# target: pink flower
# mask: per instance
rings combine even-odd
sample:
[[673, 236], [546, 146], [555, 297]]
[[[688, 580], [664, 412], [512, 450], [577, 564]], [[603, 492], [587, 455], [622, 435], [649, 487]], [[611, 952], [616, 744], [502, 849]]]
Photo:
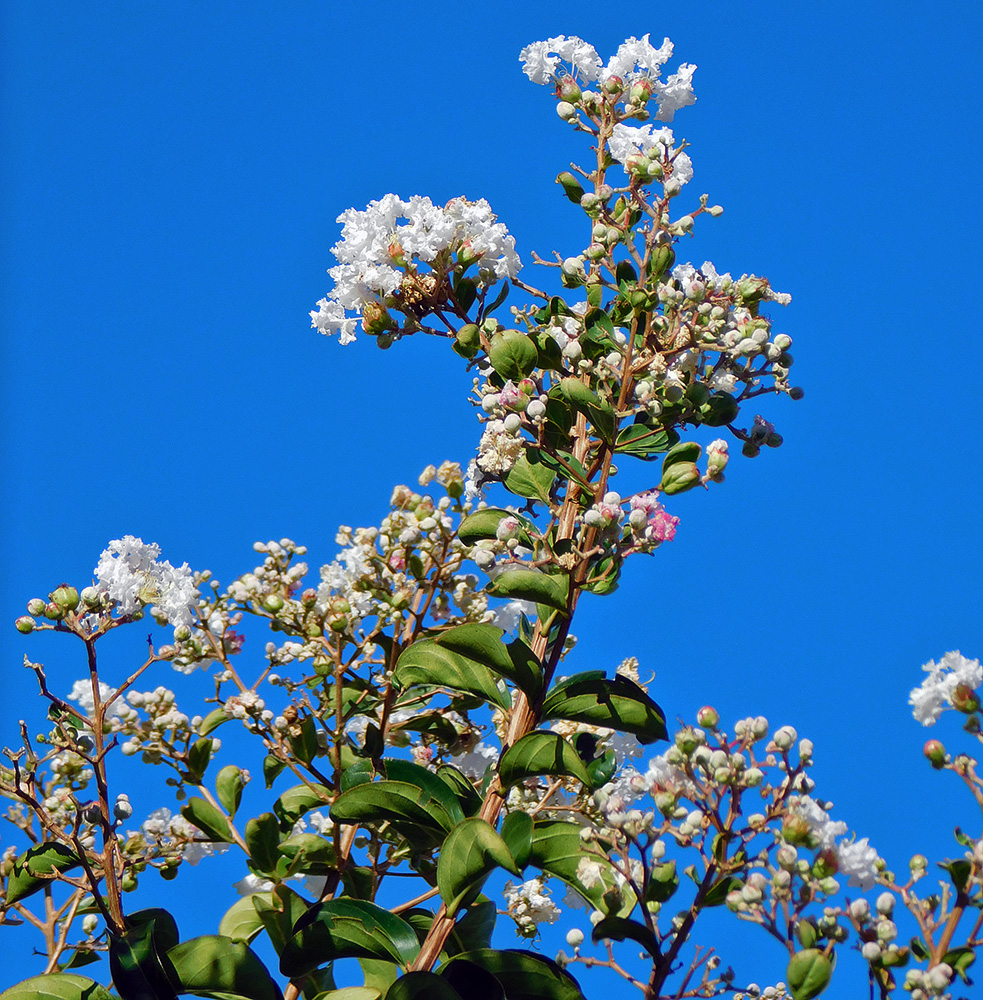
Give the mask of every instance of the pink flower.
[[657, 510], [649, 521], [649, 535], [654, 540], [660, 542], [673, 540], [675, 536], [679, 518], [668, 514], [663, 510]]

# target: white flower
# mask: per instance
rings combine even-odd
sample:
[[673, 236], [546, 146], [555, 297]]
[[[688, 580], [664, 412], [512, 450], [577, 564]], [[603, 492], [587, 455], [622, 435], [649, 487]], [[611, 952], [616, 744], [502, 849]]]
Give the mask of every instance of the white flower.
[[867, 837], [857, 841], [841, 843], [835, 849], [839, 870], [844, 875], [848, 876], [848, 885], [859, 887], [865, 892], [872, 887], [879, 872], [878, 865], [879, 857], [876, 851], [869, 845]]
[[455, 765], [467, 775], [473, 779], [479, 779], [483, 778], [489, 766], [498, 756], [500, 752], [496, 747], [480, 742], [474, 748], [462, 755], [454, 758]]
[[650, 123], [641, 127], [630, 126], [619, 123], [613, 127], [609, 147], [612, 156], [624, 165], [631, 156], [641, 154], [658, 162], [671, 161], [672, 168], [671, 177], [681, 184], [687, 183], [693, 176], [692, 162], [688, 154], [674, 147], [674, 135], [667, 126], [654, 130], [654, 125]]
[[511, 434], [506, 430], [504, 420], [491, 420], [486, 425], [479, 446], [477, 465], [483, 471], [494, 475], [508, 472], [515, 464], [524, 447], [524, 442], [521, 436]]
[[938, 664], [931, 660], [921, 668], [929, 675], [921, 685], [910, 692], [909, 703], [913, 708], [913, 717], [925, 726], [934, 725], [946, 705], [952, 706], [952, 694], [959, 685], [965, 685], [975, 691], [983, 682], [983, 668], [978, 660], [968, 660], [957, 651], [946, 652]]
[[[69, 700], [77, 702], [89, 718], [93, 716], [94, 707], [91, 680], [83, 679], [75, 682], [68, 696]], [[106, 718], [110, 719], [118, 715], [128, 707], [122, 699], [118, 699], [110, 707], [106, 714]], [[105, 703], [115, 694], [115, 690], [100, 680], [99, 685], [100, 702]]]
[[189, 625], [193, 622], [193, 610], [198, 596], [193, 583], [192, 573], [187, 563], [176, 569], [168, 561], [157, 562], [161, 550], [155, 543], [146, 544], [140, 539], [127, 534], [121, 539], [113, 540], [102, 553], [94, 572], [97, 580], [97, 588], [117, 604], [121, 614], [131, 614], [150, 604], [174, 626]]
[[249, 874], [232, 885], [240, 896], [246, 896], [262, 892], [268, 892], [274, 887], [274, 883], [268, 879], [264, 879], [254, 874]]
[[593, 46], [576, 36], [568, 37], [561, 35], [543, 41], [532, 43], [521, 50], [519, 58], [523, 65], [523, 71], [532, 82], [543, 85], [548, 83], [557, 75], [556, 71], [561, 61], [570, 64], [575, 74], [581, 82], [592, 82], [598, 78], [601, 67], [601, 60]]
[[517, 887], [510, 881], [505, 884], [504, 891], [508, 912], [519, 926], [521, 930], [531, 930], [540, 923], [556, 923], [561, 911], [545, 892], [541, 879], [534, 878]]
[[631, 37], [623, 43], [604, 69], [604, 76], [616, 75], [624, 79], [628, 86], [641, 79], [649, 80], [653, 88], [653, 96], [660, 108], [657, 118], [662, 121], [671, 121], [676, 111], [695, 102], [696, 98], [692, 91], [692, 78], [697, 66], [690, 64], [682, 64], [677, 71], [664, 82], [660, 79], [662, 67], [672, 55], [673, 45], [667, 37], [659, 49], [652, 46], [647, 33], [642, 39]]

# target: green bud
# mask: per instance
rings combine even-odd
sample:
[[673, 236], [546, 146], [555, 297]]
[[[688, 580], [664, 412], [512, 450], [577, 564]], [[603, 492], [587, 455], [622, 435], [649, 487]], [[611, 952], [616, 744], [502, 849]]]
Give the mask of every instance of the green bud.
[[719, 723], [720, 719], [719, 713], [712, 706], [705, 706], [698, 710], [696, 718], [699, 725], [704, 728], [709, 729], [715, 729]]
[[27, 610], [30, 615], [36, 616], [40, 616], [44, 615], [46, 607], [46, 602], [38, 598], [33, 598], [27, 602]]
[[669, 243], [664, 243], [658, 248], [652, 258], [650, 272], [652, 276], [656, 278], [660, 277], [673, 266], [675, 255], [672, 245]]
[[65, 584], [62, 584], [49, 595], [50, 600], [60, 606], [66, 611], [74, 610], [79, 605], [79, 595], [76, 589]]
[[98, 589], [94, 587], [85, 587], [80, 595], [82, 603], [89, 608], [97, 607], [102, 601], [102, 596]]
[[833, 970], [832, 962], [823, 951], [813, 948], [808, 948], [794, 955], [788, 965], [786, 975], [787, 982], [796, 1000], [812, 1000], [823, 992], [830, 983]]
[[379, 334], [376, 339], [376, 343], [379, 348], [383, 350], [386, 350], [390, 348], [394, 342], [395, 338], [389, 334]]
[[956, 686], [951, 695], [951, 703], [956, 710], [968, 715], [977, 711], [980, 707], [980, 701], [975, 691], [966, 684], [963, 683]]
[[46, 605], [44, 615], [51, 620], [60, 620], [64, 618], [65, 612], [61, 606], [53, 602], [51, 602]]
[[270, 594], [263, 598], [262, 605], [265, 610], [271, 613], [275, 614], [282, 610], [285, 603], [282, 597], [277, 594]]
[[33, 631], [36, 626], [35, 620], [29, 616], [21, 616], [16, 619], [15, 624], [16, 629], [23, 634], [28, 634]]
[[556, 92], [559, 99], [576, 105], [582, 98], [582, 90], [572, 76], [563, 76], [556, 85]]
[[804, 396], [804, 390], [798, 386], [793, 386], [788, 390], [788, 394], [791, 399], [796, 401], [802, 399]]
[[798, 924], [796, 928], [796, 935], [804, 948], [812, 948], [818, 938], [818, 932], [815, 920], [812, 918], [804, 918]]
[[923, 749], [923, 753], [935, 769], [940, 769], [944, 766], [946, 759], [946, 751], [944, 745], [938, 740], [932, 739], [925, 743]]
[[456, 335], [454, 349], [460, 355], [470, 360], [477, 354], [481, 346], [479, 328], [474, 324], [468, 324], [460, 328]]
[[687, 387], [684, 394], [686, 398], [700, 408], [709, 401], [710, 392], [706, 385], [701, 382], [694, 382]]
[[572, 202], [579, 205], [585, 193], [584, 189], [576, 177], [568, 171], [559, 174], [556, 178], [555, 182], [561, 185], [567, 198]]
[[701, 476], [700, 469], [692, 462], [677, 462], [664, 470], [661, 483], [661, 490], [668, 495], [674, 495], [688, 490], [700, 484]]
[[742, 453], [745, 457], [752, 458], [757, 457], [760, 453], [760, 448], [755, 444], [750, 441], [745, 441], [742, 448]]
[[775, 433], [773, 432], [766, 438], [765, 443], [768, 447], [775, 448], [780, 447], [783, 443], [783, 438], [781, 434]]

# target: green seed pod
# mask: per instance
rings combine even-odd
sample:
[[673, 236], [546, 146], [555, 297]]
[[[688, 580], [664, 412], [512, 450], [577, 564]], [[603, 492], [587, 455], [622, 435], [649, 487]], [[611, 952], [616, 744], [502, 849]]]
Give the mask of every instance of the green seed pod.
[[575, 204], [580, 205], [581, 200], [585, 193], [584, 189], [580, 183], [574, 175], [568, 171], [559, 174], [556, 178], [556, 183], [561, 185], [567, 198]]

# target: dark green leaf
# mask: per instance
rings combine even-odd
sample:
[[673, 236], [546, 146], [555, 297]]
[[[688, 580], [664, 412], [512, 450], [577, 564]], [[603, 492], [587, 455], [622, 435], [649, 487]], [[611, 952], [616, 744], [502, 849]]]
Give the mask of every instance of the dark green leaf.
[[313, 1000], [380, 1000], [382, 993], [377, 989], [365, 986], [354, 986], [318, 993]]
[[411, 972], [397, 980], [386, 994], [385, 1000], [463, 1000], [460, 994], [441, 977], [431, 972], [416, 971]]
[[663, 471], [678, 463], [693, 463], [698, 460], [702, 452], [701, 446], [695, 442], [679, 442], [669, 449], [663, 461]]
[[489, 875], [498, 867], [503, 867], [515, 874], [520, 874], [512, 855], [500, 834], [485, 820], [473, 816], [458, 824], [444, 841], [438, 861], [436, 878], [448, 915], [452, 915], [475, 898]]
[[75, 974], [59, 973], [33, 977], [10, 987], [0, 994], [0, 1000], [115, 1000], [106, 989], [89, 978]]
[[323, 837], [310, 833], [298, 833], [279, 843], [278, 852], [290, 861], [289, 874], [300, 873], [315, 875], [325, 875], [337, 869], [337, 861], [333, 844]]
[[575, 675], [557, 683], [550, 691], [543, 706], [542, 719], [565, 719], [613, 729], [634, 734], [642, 744], [668, 738], [662, 711], [643, 689], [624, 676], [618, 675], [611, 679], [606, 678], [601, 671], [590, 671]]
[[519, 496], [540, 501], [545, 504], [549, 504], [551, 487], [555, 476], [552, 470], [540, 460], [538, 449], [530, 448], [521, 454], [504, 479], [504, 485], [511, 492]]
[[271, 813], [264, 813], [248, 821], [245, 827], [244, 838], [254, 870], [266, 874], [273, 874], [279, 860], [278, 847], [280, 840], [280, 828], [276, 817]]
[[211, 758], [213, 746], [212, 740], [206, 737], [200, 737], [188, 750], [187, 762], [189, 775], [192, 783], [198, 785], [202, 784], [205, 773]]
[[286, 762], [280, 760], [271, 753], [264, 758], [263, 765], [263, 773], [265, 785], [267, 789], [271, 788], [276, 778], [283, 770], [286, 766]]
[[398, 758], [382, 758], [381, 764], [388, 779], [395, 781], [408, 783], [416, 786], [439, 805], [447, 815], [453, 825], [463, 821], [465, 815], [458, 798], [445, 782], [428, 769], [412, 762]]
[[956, 889], [960, 892], [964, 891], [972, 870], [972, 864], [967, 860], [961, 859], [938, 863], [939, 867], [948, 872], [951, 880]]
[[642, 423], [634, 423], [624, 428], [618, 435], [615, 452], [632, 455], [647, 460], [654, 459], [658, 454], [666, 452], [670, 446], [670, 437], [662, 426], [649, 427]]
[[586, 768], [573, 746], [555, 732], [538, 731], [527, 734], [504, 752], [499, 763], [499, 773], [503, 788], [508, 788], [529, 778], [544, 775], [566, 775], [577, 779], [585, 785], [590, 786], [590, 777]]
[[653, 933], [643, 924], [636, 921], [618, 917], [606, 917], [594, 926], [592, 933], [592, 941], [596, 943], [605, 939], [619, 941], [629, 939], [633, 940], [645, 948], [654, 960], [658, 960], [660, 956], [659, 944]]
[[454, 824], [439, 802], [417, 786], [408, 783], [385, 780], [358, 785], [338, 796], [331, 808], [330, 815], [335, 822], [352, 825], [375, 824], [385, 821], [414, 827], [419, 838], [441, 841]]
[[435, 640], [427, 639], [416, 642], [403, 651], [398, 660], [394, 678], [404, 690], [414, 684], [421, 684], [442, 687], [474, 695], [505, 709], [510, 708], [511, 700], [507, 693], [499, 689], [494, 677], [487, 667], [438, 644]]
[[479, 949], [456, 957], [441, 967], [441, 975], [446, 976], [456, 963], [464, 961], [476, 964], [494, 975], [499, 981], [508, 985], [507, 1000], [585, 1000], [576, 980], [553, 961], [522, 950]]
[[569, 577], [564, 574], [552, 575], [529, 569], [509, 569], [498, 575], [486, 589], [492, 596], [513, 599], [527, 600], [566, 613], [569, 588]]
[[726, 902], [727, 895], [732, 891], [741, 887], [742, 883], [736, 876], [723, 876], [715, 881], [708, 890], [703, 900], [703, 905], [707, 907], [712, 907], [722, 905]]
[[968, 946], [960, 946], [945, 953], [942, 958], [942, 962], [948, 964], [959, 976], [964, 984], [972, 986], [973, 980], [968, 977], [966, 971], [974, 962], [976, 957], [974, 949]]
[[229, 717], [222, 708], [216, 708], [205, 717], [198, 729], [199, 734], [204, 737], [209, 734], [225, 722], [229, 721]]
[[310, 764], [319, 753], [320, 749], [317, 737], [317, 728], [313, 716], [306, 716], [303, 720], [297, 733], [289, 737], [289, 742], [292, 754], [295, 758], [305, 764]]
[[532, 699], [538, 696], [542, 681], [542, 665], [528, 645], [517, 638], [507, 645], [502, 642], [503, 630], [489, 624], [470, 623], [449, 629], [436, 637], [434, 641], [440, 646], [487, 667], [496, 674], [513, 682]]
[[258, 956], [243, 942], [216, 935], [196, 937], [168, 951], [167, 958], [171, 963], [179, 981], [181, 992], [206, 997], [215, 997], [226, 1000], [283, 1000], [279, 988]]
[[441, 970], [443, 978], [463, 997], [473, 1000], [506, 1000], [506, 994], [503, 985], [496, 976], [481, 966], [462, 958], [458, 958], [445, 969]]
[[24, 899], [51, 882], [57, 873], [68, 871], [79, 866], [80, 862], [75, 852], [62, 843], [50, 842], [32, 846], [15, 860], [12, 871], [7, 882], [6, 895], [6, 905], [11, 905]]
[[465, 816], [474, 815], [481, 807], [483, 799], [477, 793], [471, 779], [456, 767], [449, 764], [444, 764], [439, 766], [436, 772], [438, 778], [443, 781], [455, 794]]
[[181, 809], [181, 815], [203, 832], [210, 841], [230, 843], [235, 841], [227, 819], [218, 808], [201, 797], [190, 797]]
[[661, 864], [657, 864], [652, 867], [649, 879], [645, 887], [645, 901], [663, 903], [669, 900], [679, 887], [679, 879], [676, 873], [676, 862], [674, 860]]
[[531, 523], [508, 510], [490, 507], [475, 511], [464, 518], [458, 529], [458, 536], [462, 542], [468, 545], [472, 545], [479, 541], [496, 539], [498, 526], [506, 517], [517, 517], [522, 525], [518, 537], [522, 544], [531, 548], [533, 544], [529, 532], [535, 530]]
[[[165, 942], [161, 940], [159, 948], [155, 933], [156, 920], [152, 918], [144, 923], [138, 923], [122, 935], [110, 935], [109, 952], [109, 963], [114, 986], [122, 1000], [177, 1000], [177, 992], [173, 981], [175, 972], [168, 959], [162, 957], [169, 949], [163, 946]], [[161, 937], [174, 948], [173, 936], [165, 932]]]
[[484, 897], [479, 897], [479, 901], [471, 905], [455, 924], [444, 948], [449, 956], [472, 950], [490, 947], [491, 939], [497, 920], [497, 910], [494, 902]]
[[587, 770], [591, 780], [591, 787], [597, 790], [612, 779], [617, 768], [617, 759], [613, 750], [608, 750], [602, 755], [591, 761], [587, 765]]
[[283, 949], [294, 933], [294, 925], [308, 912], [309, 904], [295, 892], [285, 885], [277, 885], [271, 894], [254, 894], [250, 897], [257, 912], [261, 918], [277, 954], [282, 954]]
[[408, 967], [419, 953], [419, 942], [411, 926], [399, 917], [369, 902], [342, 898], [329, 900], [315, 905], [297, 923], [294, 936], [287, 942], [281, 955], [280, 968], [282, 973], [292, 978], [305, 975], [327, 961], [348, 957], [378, 959], [394, 962], [404, 968]]

